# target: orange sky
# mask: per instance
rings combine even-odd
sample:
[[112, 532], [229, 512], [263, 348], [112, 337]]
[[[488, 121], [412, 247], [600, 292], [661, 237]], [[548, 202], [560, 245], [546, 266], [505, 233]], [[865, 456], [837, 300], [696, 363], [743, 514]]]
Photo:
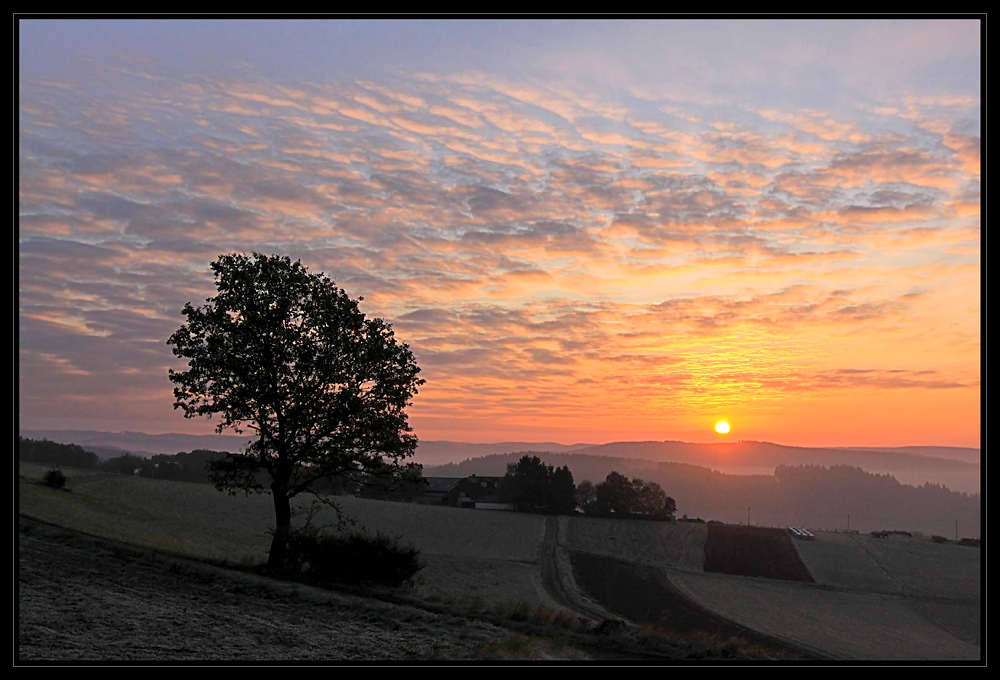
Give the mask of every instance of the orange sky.
[[[979, 89], [933, 82], [934, 65], [970, 58], [968, 29], [947, 22], [832, 25], [828, 43], [816, 24], [815, 50], [790, 33], [776, 32], [761, 56], [710, 57], [697, 46], [662, 57], [701, 70], [688, 81], [649, 75], [641, 51], [657, 43], [644, 32], [617, 52], [591, 33], [537, 46], [539, 70], [529, 73], [471, 62], [452, 65], [406, 57], [411, 67], [375, 73], [281, 77], [240, 65], [177, 65], [138, 44], [55, 67], [22, 48], [19, 133], [19, 421], [24, 428], [211, 432], [211, 422], [185, 421], [173, 408], [167, 368], [179, 368], [164, 341], [181, 322], [180, 308], [213, 294], [208, 264], [221, 253], [258, 251], [290, 255], [335, 280], [412, 347], [426, 382], [408, 413], [419, 438], [468, 441], [763, 440], [796, 445], [980, 445], [981, 334]], [[600, 68], [583, 75], [576, 67], [593, 49], [606, 56]], [[745, 64], [746, 89], [727, 79], [725, 64]], [[713, 430], [720, 418], [733, 426], [725, 438]], [[553, 24], [547, 30], [583, 31], [585, 26]], [[871, 37], [879, 35], [880, 54], [870, 54]]]

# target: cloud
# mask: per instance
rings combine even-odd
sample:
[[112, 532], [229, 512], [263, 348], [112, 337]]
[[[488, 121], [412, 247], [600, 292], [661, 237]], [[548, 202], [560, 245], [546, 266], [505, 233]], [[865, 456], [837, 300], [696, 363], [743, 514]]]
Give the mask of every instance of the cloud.
[[[712, 404], [769, 403], [791, 390], [974, 389], [978, 326], [952, 304], [949, 344], [963, 349], [945, 362], [933, 337], [950, 298], [966, 300], [979, 275], [979, 142], [965, 106], [940, 99], [891, 102], [853, 114], [816, 108], [733, 106], [706, 98], [612, 94], [579, 81], [561, 83], [472, 72], [460, 75], [282, 82], [231, 75], [160, 74], [155, 79], [108, 77], [102, 90], [24, 80], [19, 105], [19, 291], [21, 398], [37, 415], [45, 405], [80, 414], [78, 401], [104, 394], [110, 403], [170, 404], [165, 372], [173, 360], [165, 343], [185, 302], [200, 302], [213, 293], [208, 263], [224, 252], [282, 252], [330, 275], [371, 313], [388, 319], [413, 349], [428, 381], [414, 406], [417, 414], [441, 419], [454, 409], [513, 418], [520, 408], [533, 415], [590, 420], [697, 411]], [[876, 365], [884, 345], [897, 346], [911, 373], [852, 373], [843, 366]]]

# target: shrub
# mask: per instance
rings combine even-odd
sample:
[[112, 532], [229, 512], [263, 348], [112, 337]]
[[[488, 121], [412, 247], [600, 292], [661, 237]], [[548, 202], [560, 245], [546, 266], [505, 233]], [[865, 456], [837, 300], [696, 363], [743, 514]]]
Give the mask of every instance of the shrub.
[[51, 488], [60, 489], [64, 487], [66, 482], [66, 477], [58, 468], [53, 468], [46, 472], [43, 478], [44, 483]]
[[409, 582], [423, 566], [418, 559], [419, 550], [412, 546], [401, 545], [399, 537], [393, 538], [381, 532], [370, 535], [365, 530], [325, 535], [308, 527], [300, 530], [293, 530], [288, 541], [288, 566], [294, 573], [316, 580], [355, 585], [381, 585], [397, 587]]

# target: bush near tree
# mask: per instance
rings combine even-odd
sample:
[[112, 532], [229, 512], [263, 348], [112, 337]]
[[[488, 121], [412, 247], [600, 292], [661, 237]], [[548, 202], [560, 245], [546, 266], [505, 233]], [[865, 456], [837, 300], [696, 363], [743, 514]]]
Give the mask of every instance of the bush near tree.
[[62, 471], [56, 468], [52, 468], [46, 472], [43, 478], [45, 485], [57, 489], [62, 489], [66, 483], [66, 478]]
[[423, 566], [419, 559], [419, 550], [413, 546], [401, 544], [399, 537], [394, 538], [381, 532], [370, 534], [363, 530], [338, 533], [323, 533], [307, 527], [294, 529], [289, 532], [287, 561], [290, 571], [305, 579], [353, 585], [380, 585], [392, 587], [399, 587], [411, 582], [416, 574]]

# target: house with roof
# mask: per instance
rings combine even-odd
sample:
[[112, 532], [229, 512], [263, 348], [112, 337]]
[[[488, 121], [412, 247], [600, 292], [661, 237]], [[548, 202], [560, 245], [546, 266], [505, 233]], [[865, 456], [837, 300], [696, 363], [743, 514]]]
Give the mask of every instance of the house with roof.
[[427, 477], [417, 484], [409, 484], [402, 488], [387, 492], [366, 493], [365, 495], [382, 499], [425, 504], [476, 509], [513, 510], [513, 505], [504, 501], [499, 493], [504, 477], [484, 477], [473, 475], [464, 478], [444, 477]]
[[504, 477], [493, 477], [472, 475], [461, 480], [449, 493], [447, 504], [456, 507], [465, 507], [478, 509], [513, 510], [513, 505], [504, 501], [501, 496], [500, 491]]

